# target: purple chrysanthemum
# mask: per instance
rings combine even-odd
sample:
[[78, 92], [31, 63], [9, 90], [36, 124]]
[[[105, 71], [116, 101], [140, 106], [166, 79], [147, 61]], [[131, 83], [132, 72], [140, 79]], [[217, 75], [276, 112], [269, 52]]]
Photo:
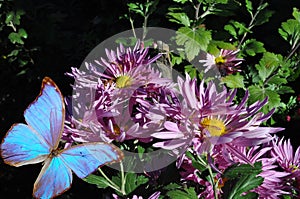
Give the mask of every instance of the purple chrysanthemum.
[[300, 148], [299, 146], [294, 154], [294, 150], [291, 144], [289, 139], [284, 141], [284, 138], [280, 139], [280, 141], [278, 137], [271, 143], [273, 144], [273, 148], [271, 152], [271, 156], [276, 159], [277, 164], [286, 172], [290, 174], [285, 178], [285, 180], [287, 185], [285, 188], [286, 192], [287, 191], [292, 195], [296, 193], [300, 194], [300, 188], [299, 190], [300, 184]]
[[262, 147], [258, 146], [250, 147], [234, 147], [235, 152], [233, 154], [232, 150], [228, 150], [223, 147], [216, 146], [213, 151], [212, 155], [214, 158], [214, 162], [222, 172], [228, 168], [232, 165], [236, 163], [245, 164], [250, 163], [248, 164], [253, 164], [257, 162], [262, 162], [262, 172], [258, 175], [264, 179], [262, 184], [256, 188], [251, 192], [255, 192], [259, 194], [259, 198], [279, 199], [279, 196], [286, 194], [284, 182], [285, 178], [289, 175], [289, 173], [280, 171], [278, 169], [278, 165], [276, 165], [276, 158], [268, 158], [267, 154], [272, 150], [272, 146], [266, 146]]
[[170, 81], [170, 80], [161, 77], [161, 73], [150, 66], [162, 55], [158, 54], [151, 59], [148, 54], [149, 48], [141, 48], [140, 42], [138, 41], [133, 49], [129, 48], [124, 48], [122, 44], [120, 46], [116, 51], [110, 51], [106, 49], [107, 60], [102, 57], [100, 61], [96, 60], [94, 61], [105, 71], [101, 72], [97, 72], [97, 74], [105, 84], [109, 84], [114, 83], [116, 88], [116, 95], [124, 95], [128, 98], [135, 90], [142, 86], [152, 83], [159, 84], [163, 84]]
[[[182, 143], [186, 141], [183, 137], [193, 136], [193, 142], [194, 150], [201, 154], [204, 152], [210, 153], [214, 145], [218, 145], [231, 144], [237, 146], [253, 146], [273, 140], [271, 134], [283, 130], [282, 128], [260, 127], [259, 125], [270, 117], [274, 110], [265, 115], [258, 111], [267, 103], [267, 99], [262, 101], [258, 101], [249, 106], [245, 106], [249, 95], [247, 90], [239, 105], [234, 105], [233, 101], [236, 91], [227, 92], [225, 86], [222, 91], [218, 92], [215, 85], [211, 81], [205, 89], [203, 81], [198, 88], [195, 80], [191, 80], [187, 74], [185, 82], [180, 78], [178, 78], [178, 83], [180, 90], [180, 92], [184, 99], [183, 104], [185, 107], [182, 112], [183, 117], [191, 122], [185, 122], [185, 124], [191, 124], [187, 130], [187, 136], [182, 130], [182, 124], [171, 123], [167, 126], [172, 126], [173, 131], [169, 128], [171, 132], [169, 133], [174, 139], [178, 138]], [[152, 135], [158, 138], [164, 138], [164, 135], [159, 136], [159, 132]], [[161, 133], [166, 135], [166, 132]], [[180, 125], [176, 128], [174, 127]]]
[[[150, 136], [144, 133], [149, 127], [151, 122], [145, 118], [154, 119], [152, 112], [155, 105], [161, 103], [163, 98], [170, 94], [163, 93], [165, 89], [164, 85], [168, 85], [171, 80], [161, 77], [161, 73], [153, 68], [151, 64], [157, 60], [161, 55], [157, 55], [152, 58], [148, 55], [148, 48], [142, 48], [138, 41], [134, 48], [125, 48], [121, 45], [116, 51], [110, 51], [106, 49], [107, 59], [101, 58], [101, 61], [94, 60], [99, 66], [89, 63], [85, 64], [86, 69], [82, 71], [72, 67], [72, 73], [67, 74], [75, 79], [75, 84], [73, 88], [74, 93], [73, 98], [73, 106], [77, 117], [75, 121], [87, 130], [92, 126], [96, 130], [105, 136], [106, 139], [111, 139], [121, 141], [126, 139], [139, 138], [142, 140], [149, 140]], [[155, 94], [162, 96], [151, 99], [151, 89], [160, 88], [160, 93]], [[142, 90], [146, 91], [147, 98], [153, 101], [152, 103], [140, 96]], [[151, 106], [151, 110], [147, 109], [147, 104]], [[78, 135], [75, 129], [73, 129], [74, 135]], [[164, 111], [171, 113], [165, 107]], [[71, 128], [68, 132], [72, 132]]]
[[207, 68], [203, 71], [206, 72], [212, 69], [218, 70], [223, 76], [237, 72], [242, 71], [239, 69], [239, 65], [242, 63], [243, 59], [239, 58], [237, 58], [237, 52], [238, 54], [239, 50], [232, 51], [234, 50], [229, 50], [221, 49], [219, 55], [217, 56], [212, 55], [208, 53], [207, 52], [206, 58], [205, 60], [201, 60], [198, 62], [203, 63], [204, 63], [204, 67], [206, 67]]
[[267, 152], [271, 150], [271, 147], [268, 147], [260, 148], [257, 146], [254, 147], [247, 148], [245, 147], [236, 147], [236, 150], [240, 151], [248, 160], [246, 162], [237, 157], [234, 158], [236, 163], [237, 162], [245, 163], [250, 162], [252, 165], [256, 162], [261, 162], [262, 164], [262, 171], [258, 176], [262, 177], [264, 180], [262, 184], [253, 190], [251, 191], [258, 193], [259, 195], [259, 199], [279, 199], [281, 195], [289, 193], [285, 191], [284, 190], [284, 181], [285, 177], [289, 175], [289, 173], [280, 171], [278, 171], [278, 167], [276, 164], [276, 158], [272, 158], [264, 157], [262, 156]]

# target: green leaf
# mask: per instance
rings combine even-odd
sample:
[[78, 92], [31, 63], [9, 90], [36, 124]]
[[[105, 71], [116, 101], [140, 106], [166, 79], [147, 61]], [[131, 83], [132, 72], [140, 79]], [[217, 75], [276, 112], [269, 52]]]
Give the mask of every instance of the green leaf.
[[185, 188], [184, 191], [178, 190], [172, 190], [168, 192], [167, 191], [167, 196], [168, 196], [173, 199], [198, 199], [197, 195], [194, 189], [195, 188], [189, 187], [191, 188]]
[[275, 85], [286, 84], [287, 83], [287, 79], [285, 78], [280, 77], [279, 75], [274, 75], [276, 76], [272, 76], [268, 81], [268, 84], [277, 84]]
[[254, 39], [250, 39], [248, 40], [247, 40], [243, 43], [242, 48], [246, 53], [247, 54], [251, 56], [255, 56], [257, 53], [261, 53], [266, 52], [265, 48], [263, 47], [264, 45], [263, 43], [258, 41]]
[[22, 28], [20, 28], [18, 32], [19, 36], [25, 38], [26, 39], [28, 35], [27, 35], [26, 31]]
[[267, 97], [268, 97], [268, 103], [263, 108], [263, 112], [265, 113], [272, 109], [272, 108], [276, 108], [280, 106], [280, 100], [281, 102], [280, 96], [277, 92], [270, 89], [271, 88], [266, 88], [255, 85], [252, 85], [248, 87], [250, 95], [249, 98], [249, 103], [253, 103], [257, 101], [258, 100], [262, 101], [263, 100]]
[[252, 3], [250, 0], [245, 0], [247, 11], [250, 13], [252, 13], [253, 8]]
[[23, 70], [21, 70], [18, 74], [17, 72], [16, 76], [20, 76], [26, 74], [28, 70], [28, 68]]
[[144, 176], [140, 175], [138, 176], [137, 174], [133, 173], [126, 173], [125, 178], [126, 181], [125, 186], [125, 190], [126, 194], [130, 194], [133, 191], [139, 186], [148, 182], [150, 180]]
[[175, 183], [171, 183], [163, 187], [163, 189], [168, 190], [179, 189], [181, 186]]
[[300, 23], [300, 12], [298, 8], [293, 8], [293, 13], [292, 14], [296, 20]]
[[255, 23], [256, 26], [261, 25], [269, 21], [270, 17], [272, 17], [272, 16], [274, 13], [274, 11], [270, 10], [264, 10], [260, 12], [256, 18]]
[[299, 42], [300, 42], [300, 22], [297, 20], [293, 19], [289, 19], [281, 24], [281, 28], [278, 29], [278, 31], [283, 38], [287, 41], [289, 41], [290, 45], [294, 46], [295, 45]]
[[[166, 15], [169, 17], [169, 21], [172, 22], [173, 22], [189, 27], [190, 25], [190, 20], [186, 13], [180, 13], [170, 12]], [[170, 10], [172, 11], [171, 8]]]
[[197, 169], [202, 172], [208, 168], [204, 165], [196, 161], [192, 161], [192, 166], [196, 169]]
[[292, 93], [296, 93], [295, 92], [292, 87], [288, 86], [283, 86], [279, 87], [278, 91], [277, 89], [278, 94]]
[[248, 164], [234, 165], [233, 166], [228, 168], [224, 173], [224, 177], [231, 179], [239, 177], [242, 175], [254, 174], [257, 175], [261, 173], [262, 171], [262, 164], [261, 162], [257, 162], [253, 165]]
[[228, 179], [225, 184], [223, 188], [224, 194], [224, 198], [233, 199], [243, 198], [247, 198], [248, 199], [253, 198], [253, 194], [241, 196], [241, 194], [242, 194], [251, 190], [255, 188], [260, 185], [263, 181], [263, 177], [255, 177], [262, 172], [262, 163], [260, 162], [256, 162], [253, 166], [248, 164], [236, 165], [233, 166], [227, 169], [224, 173], [224, 177]]
[[237, 38], [237, 33], [233, 25], [229, 24], [228, 24], [224, 26], [224, 30], [228, 31], [230, 35], [232, 35], [236, 40]]
[[144, 158], [143, 157], [144, 151], [145, 153], [145, 148], [144, 148], [141, 146], [137, 146], [138, 154], [140, 159]]
[[17, 10], [16, 13], [17, 16], [20, 16], [25, 14], [25, 11], [23, 10]]
[[185, 66], [185, 72], [188, 73], [191, 78], [192, 79], [196, 77], [197, 75], [197, 69], [192, 65], [189, 65]]
[[257, 10], [260, 11], [266, 8], [269, 4], [266, 2], [258, 6]]
[[238, 73], [235, 75], [231, 75], [233, 74], [224, 77], [221, 79], [222, 83], [225, 83], [227, 87], [232, 88], [245, 88], [244, 81], [244, 77]]
[[24, 44], [23, 40], [22, 40], [20, 35], [17, 33], [13, 32], [11, 33], [10, 33], [8, 37], [13, 44], [17, 43], [18, 44]]
[[[206, 3], [213, 4], [227, 4], [228, 2], [228, 0], [205, 0]], [[203, 2], [201, 0], [197, 0], [200, 2], [200, 1]]]
[[234, 26], [237, 31], [238, 29], [238, 35], [242, 35], [246, 33], [247, 32], [251, 33], [250, 29], [246, 28], [245, 24], [243, 23], [237, 22], [239, 21], [234, 21], [232, 20], [231, 22], [233, 26]]
[[182, 63], [183, 59], [183, 57], [179, 55], [177, 57], [177, 54], [171, 53], [170, 52], [171, 62], [174, 67], [174, 65], [178, 65]]
[[224, 30], [227, 30], [236, 40], [237, 38], [237, 37], [242, 35], [246, 33], [247, 32], [251, 33], [251, 30], [247, 28], [246, 28], [245, 24], [237, 21], [231, 20], [230, 19], [229, 24], [228, 24], [224, 26]]
[[292, 196], [288, 195], [283, 195], [283, 199], [293, 199]]
[[143, 8], [143, 4], [135, 3], [128, 3], [127, 5], [129, 9], [129, 10], [141, 15], [142, 16], [144, 16]]
[[99, 188], [105, 188], [109, 187], [110, 183], [103, 177], [102, 177], [95, 175], [92, 174], [90, 175], [85, 178], [83, 178], [83, 180], [90, 184], [94, 184], [95, 185]]
[[201, 49], [202, 50], [206, 51], [206, 50], [211, 39], [211, 35], [210, 31], [206, 31], [204, 28], [192, 29], [188, 27], [182, 27], [178, 29], [176, 37], [176, 43], [179, 45], [183, 45], [185, 49], [186, 56], [189, 61], [193, 60], [199, 53]]
[[12, 50], [7, 56], [7, 57], [11, 57], [16, 56], [19, 54], [19, 50]]
[[8, 24], [13, 20], [14, 16], [14, 13], [15, 12], [11, 11], [7, 13], [6, 16], [5, 23]]
[[187, 2], [189, 0], [173, 0], [174, 2], [181, 3], [183, 4]]
[[227, 198], [230, 199], [238, 199], [242, 198], [242, 194], [251, 190], [261, 185], [264, 180], [261, 176], [257, 177], [256, 176], [255, 174], [251, 174], [249, 175], [245, 175], [240, 178], [239, 179], [235, 184], [232, 190]]
[[281, 63], [283, 58], [282, 57], [281, 55], [277, 55], [273, 53], [267, 52], [263, 54], [263, 56], [259, 62], [260, 63], [255, 65], [255, 66], [258, 71], [259, 76], [263, 82], [276, 70]]
[[220, 50], [218, 49], [223, 49], [234, 50], [237, 48], [232, 44], [227, 42], [215, 40], [211, 40], [207, 48], [207, 52], [209, 52], [209, 53], [214, 55], [219, 54]]

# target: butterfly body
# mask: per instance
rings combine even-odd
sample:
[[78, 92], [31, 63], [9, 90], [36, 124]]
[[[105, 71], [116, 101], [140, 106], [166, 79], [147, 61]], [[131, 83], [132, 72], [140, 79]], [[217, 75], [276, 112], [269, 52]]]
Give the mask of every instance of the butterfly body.
[[118, 161], [122, 158], [122, 152], [116, 147], [107, 143], [97, 142], [81, 144], [64, 149], [59, 149], [58, 147], [64, 126], [65, 109], [61, 92], [56, 85], [49, 77], [43, 79], [41, 92], [33, 103], [25, 110], [24, 115], [27, 124], [14, 124], [7, 133], [1, 145], [1, 155], [5, 163], [16, 167], [29, 164], [33, 164], [43, 162], [43, 166], [39, 175], [34, 183], [33, 196], [37, 198], [52, 198], [64, 192], [70, 188], [73, 179], [72, 170], [79, 178], [83, 178], [97, 169], [100, 165]]

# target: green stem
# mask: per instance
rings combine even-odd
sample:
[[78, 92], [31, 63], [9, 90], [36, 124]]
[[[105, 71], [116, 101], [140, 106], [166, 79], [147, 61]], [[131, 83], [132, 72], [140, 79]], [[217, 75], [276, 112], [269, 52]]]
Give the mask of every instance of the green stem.
[[104, 172], [102, 171], [100, 167], [99, 166], [98, 170], [105, 179], [109, 182], [109, 186], [117, 191], [122, 193], [122, 192], [119, 187], [120, 186], [118, 186], [108, 178]]
[[198, 154], [197, 157], [198, 162], [207, 168], [209, 172], [209, 176], [211, 180], [211, 183], [213, 187], [214, 193], [214, 198], [217, 199], [218, 199], [217, 188], [217, 183], [219, 182], [215, 183], [214, 182], [214, 178], [212, 170], [209, 164], [207, 164]]
[[[248, 26], [248, 29], [251, 30], [254, 26], [254, 22], [256, 18], [260, 11], [261, 10], [257, 10], [255, 14], [254, 15], [253, 17], [251, 13], [251, 20]], [[249, 31], [245, 32], [240, 42], [239, 41], [238, 49], [240, 48], [246, 37], [248, 33], [248, 32]], [[259, 6], [262, 5], [263, 1], [263, 0], [261, 1], [260, 2]]]
[[286, 61], [293, 55], [300, 46], [300, 41], [294, 48], [293, 47], [291, 51], [285, 60]]
[[209, 165], [207, 166], [209, 173], [209, 175], [211, 179], [211, 182], [213, 186], [214, 194], [214, 198], [217, 199], [218, 199], [217, 188], [217, 183], [219, 182], [215, 183], [214, 182], [214, 178], [211, 167]]
[[144, 42], [145, 37], [146, 39], [147, 31], [147, 27], [148, 17], [150, 16], [146, 15], [145, 15], [144, 19], [143, 28], [143, 35], [142, 39]]
[[125, 189], [125, 185], [126, 181], [124, 175], [124, 168], [121, 160], [120, 164], [121, 176], [121, 192], [124, 196], [126, 194]]
[[197, 6], [194, 6], [195, 10], [195, 18], [198, 22], [199, 16], [199, 12], [201, 4], [200, 2]]
[[135, 38], [137, 38], [134, 26], [133, 21], [131, 17], [129, 17], [129, 19], [132, 31]]

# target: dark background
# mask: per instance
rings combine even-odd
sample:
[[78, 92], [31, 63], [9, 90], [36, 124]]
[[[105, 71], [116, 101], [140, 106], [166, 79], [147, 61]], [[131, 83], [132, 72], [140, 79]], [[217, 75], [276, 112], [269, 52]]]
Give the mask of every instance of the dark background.
[[[25, 41], [25, 47], [29, 49], [36, 48], [36, 50], [30, 53], [33, 62], [27, 65], [26, 73], [22, 75], [15, 75], [21, 70], [17, 66], [8, 64], [4, 60], [0, 60], [0, 134], [1, 140], [13, 123], [24, 122], [23, 112], [39, 93], [43, 77], [48, 76], [54, 80], [65, 96], [70, 95], [72, 91], [70, 86], [72, 79], [65, 76], [65, 72], [70, 72], [70, 67], [79, 67], [84, 59], [90, 51], [102, 41], [115, 34], [130, 29], [130, 24], [128, 20], [118, 18], [128, 12], [126, 4], [129, 1], [119, 0], [92, 0], [88, 1], [72, 0], [53, 1], [41, 0], [27, 0], [25, 1], [14, 1], [13, 6], [25, 10], [26, 14], [21, 18], [22, 26], [27, 31], [28, 37]], [[33, 185], [42, 165], [31, 165], [18, 168], [6, 165], [0, 159], [0, 198], [31, 198]], [[279, 0], [271, 0], [269, 9], [276, 11], [268, 23], [253, 30], [256, 38], [264, 43], [267, 50], [276, 53], [286, 54], [289, 48], [288, 44], [280, 37], [277, 31], [281, 23], [292, 17], [292, 7], [300, 7], [298, 0], [283, 1]], [[84, 182], [74, 175], [72, 189], [64, 194], [59, 198], [81, 198], [85, 197], [104, 198], [100, 190]], [[292, 117], [291, 121], [280, 120], [277, 125], [287, 129], [279, 134], [291, 138], [295, 146], [300, 144], [298, 137], [300, 133], [300, 120], [296, 117], [298, 108], [294, 108], [290, 113]], [[148, 25], [173, 29], [177, 28], [176, 24], [168, 22], [164, 15], [172, 1], [161, 1], [155, 14], [150, 17]], [[206, 26], [212, 29], [222, 23], [212, 16], [206, 22]], [[297, 94], [300, 94], [300, 88], [299, 79], [291, 84]], [[135, 18], [136, 28], [141, 27], [141, 22], [140, 18]], [[247, 19], [247, 15], [239, 17]], [[230, 19], [224, 18], [224, 22]]]

